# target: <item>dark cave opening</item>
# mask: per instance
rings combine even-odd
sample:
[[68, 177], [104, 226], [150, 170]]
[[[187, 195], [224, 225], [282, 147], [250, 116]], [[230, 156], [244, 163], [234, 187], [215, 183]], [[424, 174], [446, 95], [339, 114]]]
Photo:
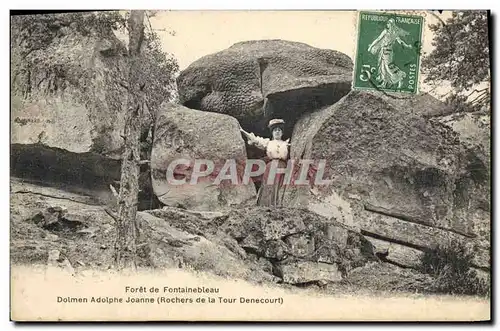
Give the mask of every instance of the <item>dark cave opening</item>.
[[[118, 192], [121, 174], [121, 161], [104, 157], [96, 153], [74, 153], [63, 149], [48, 147], [41, 144], [32, 144], [28, 145], [18, 144], [11, 144], [10, 175], [37, 185], [57, 188], [71, 193], [82, 194], [96, 198], [96, 202], [103, 203], [108, 202], [102, 200], [105, 195], [112, 196], [109, 185], [113, 185]], [[160, 208], [160, 203], [153, 192], [148, 165], [141, 166], [139, 201], [138, 210]]]

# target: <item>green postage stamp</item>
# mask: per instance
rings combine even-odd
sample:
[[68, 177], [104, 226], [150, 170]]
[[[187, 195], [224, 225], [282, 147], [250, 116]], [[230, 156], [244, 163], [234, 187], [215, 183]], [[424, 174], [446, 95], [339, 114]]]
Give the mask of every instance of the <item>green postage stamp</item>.
[[375, 89], [394, 92], [417, 93], [418, 87], [423, 25], [424, 21], [423, 17], [388, 13], [360, 12], [358, 20], [358, 33], [357, 48], [353, 81], [353, 89]]

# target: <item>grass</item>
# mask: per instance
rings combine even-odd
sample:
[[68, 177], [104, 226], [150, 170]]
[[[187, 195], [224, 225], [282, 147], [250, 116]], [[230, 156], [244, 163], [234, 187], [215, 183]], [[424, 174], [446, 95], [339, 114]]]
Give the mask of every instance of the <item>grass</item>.
[[430, 288], [431, 292], [446, 294], [490, 296], [490, 285], [488, 280], [479, 278], [476, 271], [472, 268], [473, 252], [463, 242], [455, 240], [445, 244], [439, 245], [434, 249], [426, 251], [420, 260], [421, 264], [420, 271], [430, 275], [435, 279]]

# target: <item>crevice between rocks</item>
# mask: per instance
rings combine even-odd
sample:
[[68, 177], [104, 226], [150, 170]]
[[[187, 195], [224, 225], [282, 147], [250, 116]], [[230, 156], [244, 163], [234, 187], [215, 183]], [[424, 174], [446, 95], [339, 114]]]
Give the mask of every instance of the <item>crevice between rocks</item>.
[[[384, 236], [365, 230], [361, 229], [361, 235], [384, 241], [397, 244], [415, 249], [423, 252], [427, 252], [432, 249], [427, 247], [409, 243], [407, 242], [388, 237]], [[474, 268], [479, 269], [483, 271], [489, 272], [491, 271], [487, 267], [483, 267], [473, 263], [470, 265]], [[395, 264], [393, 261], [384, 261], [390, 263]], [[412, 268], [410, 267], [406, 266], [408, 267], [406, 268]]]
[[[17, 191], [13, 191], [12, 194], [31, 194], [57, 199], [66, 200], [75, 202], [87, 205], [95, 206], [99, 206], [103, 204], [98, 202], [86, 201], [79, 200], [66, 197], [57, 196], [48, 194], [45, 194], [28, 190], [19, 190]], [[90, 200], [93, 197], [89, 197]]]
[[399, 263], [388, 258], [390, 256], [390, 252], [387, 252], [389, 253], [385, 255], [377, 254], [376, 252], [376, 255], [382, 263], [383, 262], [388, 263], [404, 269], [412, 269], [417, 270], [417, 268]]
[[[109, 185], [113, 185], [118, 191], [121, 171], [121, 160], [112, 159], [94, 152], [76, 153], [59, 148], [51, 147], [38, 143], [36, 144], [11, 144], [10, 172], [11, 176], [39, 186], [52, 187], [68, 192], [93, 198], [96, 205], [102, 205], [111, 201], [112, 197]], [[152, 209], [160, 204], [152, 190], [151, 176], [144, 165], [141, 169], [139, 200], [138, 210]], [[87, 203], [80, 200], [48, 195], [43, 193], [18, 191], [12, 193], [31, 193], [58, 199], [65, 199], [80, 203]]]
[[364, 236], [373, 237], [371, 238], [382, 240], [388, 242], [389, 242], [416, 249], [424, 252], [429, 250], [427, 247], [414, 244], [404, 241], [384, 236], [375, 233], [362, 229], [361, 230], [361, 234]]
[[469, 239], [476, 238], [476, 235], [469, 234], [465, 234], [456, 230], [449, 228], [447, 228], [417, 221], [413, 217], [405, 215], [401, 213], [396, 212], [392, 212], [385, 208], [373, 205], [368, 203], [364, 203], [364, 210], [378, 214], [395, 218], [399, 220], [411, 223], [428, 227], [445, 231], [451, 232]]

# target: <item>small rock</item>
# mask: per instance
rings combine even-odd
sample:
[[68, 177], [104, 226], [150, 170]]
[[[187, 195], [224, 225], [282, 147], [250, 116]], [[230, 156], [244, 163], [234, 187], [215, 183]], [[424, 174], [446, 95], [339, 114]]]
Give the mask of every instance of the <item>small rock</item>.
[[348, 195], [347, 193], [348, 198], [355, 200], [359, 200], [358, 201], [362, 200], [361, 196], [357, 194], [348, 193]]
[[45, 233], [45, 238], [46, 240], [55, 241], [59, 239], [59, 236], [55, 234], [51, 233]]
[[260, 251], [261, 242], [251, 233], [248, 236], [243, 239], [239, 245], [243, 248], [251, 249], [256, 251]]
[[102, 245], [101, 244], [100, 249], [107, 249], [107, 246], [106, 245]]
[[96, 237], [95, 232], [99, 230], [99, 228], [97, 227], [90, 227], [88, 228], [84, 228], [77, 231], [77, 233], [81, 234], [85, 234], [89, 235], [89, 238]]
[[69, 274], [73, 276], [75, 273], [74, 269], [68, 259], [62, 255], [61, 255], [59, 250], [50, 250], [48, 253], [47, 268], [47, 272], [49, 275], [53, 272], [58, 269], [61, 269], [65, 271]]
[[[245, 143], [239, 131], [237, 120], [233, 117], [212, 112], [198, 111], [177, 104], [165, 103], [158, 110], [155, 134], [151, 154], [152, 184], [154, 192], [162, 203], [167, 206], [176, 206], [183, 209], [203, 212], [214, 211], [224, 211], [232, 204], [238, 204], [255, 197], [256, 191], [254, 185], [232, 185], [214, 184], [215, 176], [205, 177], [194, 185], [171, 186], [168, 182], [164, 174], [169, 163], [180, 155], [188, 158], [193, 157], [201, 157], [215, 161], [215, 169], [224, 166], [225, 160], [233, 159], [242, 164], [247, 157]], [[191, 166], [179, 171], [189, 176], [192, 171]], [[212, 219], [222, 214], [204, 214], [203, 216]], [[199, 135], [198, 132], [217, 132], [217, 134], [209, 135]], [[237, 170], [239, 175], [243, 176], [241, 168]], [[198, 153], [203, 150], [203, 154]]]
[[329, 282], [334, 282], [342, 280], [342, 276], [336, 264], [317, 263], [306, 261], [302, 261], [283, 265], [280, 267], [283, 275], [283, 282], [291, 284], [296, 284], [314, 282], [322, 281]]
[[344, 248], [346, 247], [347, 243], [348, 234], [348, 230], [340, 226], [332, 225], [328, 225], [327, 228], [327, 237], [329, 240], [333, 240], [339, 247]]
[[58, 250], [50, 250], [48, 254], [48, 264], [56, 264], [57, 260], [59, 260], [60, 255], [60, 251]]

